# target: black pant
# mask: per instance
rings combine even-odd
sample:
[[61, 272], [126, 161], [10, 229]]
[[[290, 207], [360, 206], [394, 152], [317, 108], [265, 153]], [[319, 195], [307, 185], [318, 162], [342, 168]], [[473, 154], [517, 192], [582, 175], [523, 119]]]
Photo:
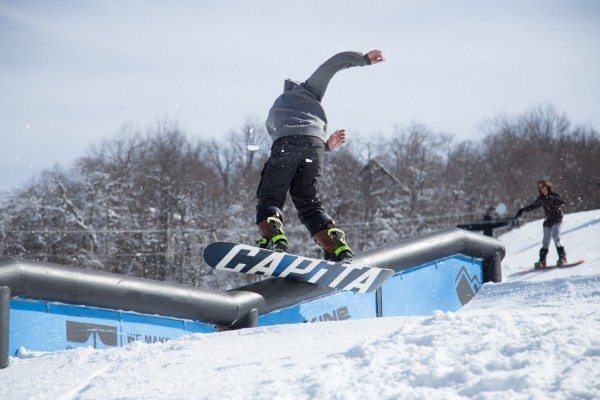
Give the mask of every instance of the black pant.
[[257, 191], [257, 224], [272, 214], [274, 209], [281, 213], [288, 189], [297, 211], [300, 222], [304, 224], [312, 235], [325, 228], [332, 220], [324, 211], [318, 196], [320, 179], [322, 175], [325, 149], [325, 143], [319, 138], [308, 136], [287, 136], [276, 140], [272, 145], [270, 158], [266, 162], [261, 174], [261, 179]]

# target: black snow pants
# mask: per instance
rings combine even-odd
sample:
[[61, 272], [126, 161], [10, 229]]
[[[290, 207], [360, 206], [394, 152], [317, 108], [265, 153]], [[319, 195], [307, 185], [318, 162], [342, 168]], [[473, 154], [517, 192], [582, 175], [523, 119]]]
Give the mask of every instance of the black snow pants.
[[272, 214], [274, 210], [282, 214], [282, 210], [288, 189], [297, 211], [300, 222], [304, 224], [312, 236], [327, 226], [332, 220], [324, 211], [318, 196], [320, 179], [322, 175], [325, 149], [325, 144], [319, 137], [295, 135], [283, 137], [275, 141], [271, 148], [271, 155], [265, 164], [261, 174], [261, 178], [257, 191], [257, 224]]

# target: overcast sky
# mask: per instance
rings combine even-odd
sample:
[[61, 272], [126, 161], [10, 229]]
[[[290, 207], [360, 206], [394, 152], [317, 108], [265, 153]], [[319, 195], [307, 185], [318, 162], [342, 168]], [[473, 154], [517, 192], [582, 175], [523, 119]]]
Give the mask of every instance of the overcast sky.
[[0, 1], [0, 191], [24, 184], [32, 175], [58, 162], [66, 167], [92, 144], [115, 135], [123, 124], [130, 122], [145, 126], [165, 117], [172, 118], [190, 137], [223, 137], [251, 116], [264, 120], [273, 100], [281, 91], [286, 77], [304, 81], [320, 63], [339, 51], [382, 49], [388, 60], [380, 65], [343, 71], [334, 78], [323, 101], [331, 129], [343, 128], [364, 135], [391, 131], [393, 124], [406, 124], [415, 120], [442, 131], [477, 140], [477, 124], [498, 113], [518, 113], [536, 104], [550, 102], [576, 122], [600, 127], [600, 1], [400, 1], [396, 0], [288, 1], [276, 0], [260, 1]]

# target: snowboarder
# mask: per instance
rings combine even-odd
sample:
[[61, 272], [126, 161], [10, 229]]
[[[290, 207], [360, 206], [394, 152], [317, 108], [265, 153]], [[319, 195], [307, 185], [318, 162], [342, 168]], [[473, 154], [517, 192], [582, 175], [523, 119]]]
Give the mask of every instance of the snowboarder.
[[536, 268], [543, 268], [547, 266], [546, 259], [550, 242], [550, 238], [552, 237], [556, 246], [558, 256], [557, 267], [567, 263], [565, 250], [560, 238], [560, 232], [563, 215], [561, 207], [564, 203], [563, 199], [559, 195], [553, 191], [553, 187], [552, 183], [546, 180], [542, 180], [537, 183], [539, 194], [538, 198], [534, 202], [529, 205], [519, 209], [516, 215], [516, 219], [520, 218], [524, 211], [530, 211], [542, 207], [545, 214], [545, 219], [543, 225], [543, 238], [542, 247], [539, 252], [539, 261], [534, 264]]
[[299, 220], [305, 225], [314, 241], [324, 249], [326, 260], [347, 261], [352, 259], [353, 254], [346, 242], [344, 233], [324, 210], [318, 197], [325, 151], [331, 151], [344, 144], [346, 139], [346, 129], [338, 129], [327, 138], [327, 119], [321, 103], [329, 82], [337, 72], [350, 67], [362, 66], [380, 63], [385, 60], [382, 51], [373, 50], [365, 54], [358, 52], [344, 52], [335, 55], [324, 63], [303, 83], [287, 79], [284, 84], [284, 91], [275, 101], [269, 113], [266, 123], [267, 129], [273, 141], [270, 157], [265, 164], [257, 190], [257, 215], [256, 220], [261, 236], [258, 242], [260, 247], [278, 251], [285, 251], [288, 246], [288, 240], [284, 233], [282, 209], [288, 189], [297, 211]]

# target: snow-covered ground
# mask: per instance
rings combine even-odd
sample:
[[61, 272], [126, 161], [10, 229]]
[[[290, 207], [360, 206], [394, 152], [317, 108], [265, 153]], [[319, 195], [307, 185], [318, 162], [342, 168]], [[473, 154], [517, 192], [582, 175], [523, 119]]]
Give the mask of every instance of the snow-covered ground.
[[[537, 256], [541, 237], [541, 221], [532, 222], [501, 237], [507, 248], [503, 271], [506, 282], [499, 284], [486, 284], [469, 304], [456, 313], [437, 313], [432, 317], [402, 317], [257, 328], [216, 334], [200, 334], [161, 344], [144, 344], [137, 342], [123, 349], [103, 350], [84, 349], [38, 354], [25, 352], [0, 373], [0, 399], [221, 399], [226, 398], [269, 399], [367, 399], [374, 398], [397, 399], [600, 399], [600, 210], [566, 215], [563, 225], [563, 241], [570, 260], [585, 259], [585, 264], [574, 268], [515, 276], [511, 275], [530, 266]], [[553, 248], [549, 260], [556, 259]]]

